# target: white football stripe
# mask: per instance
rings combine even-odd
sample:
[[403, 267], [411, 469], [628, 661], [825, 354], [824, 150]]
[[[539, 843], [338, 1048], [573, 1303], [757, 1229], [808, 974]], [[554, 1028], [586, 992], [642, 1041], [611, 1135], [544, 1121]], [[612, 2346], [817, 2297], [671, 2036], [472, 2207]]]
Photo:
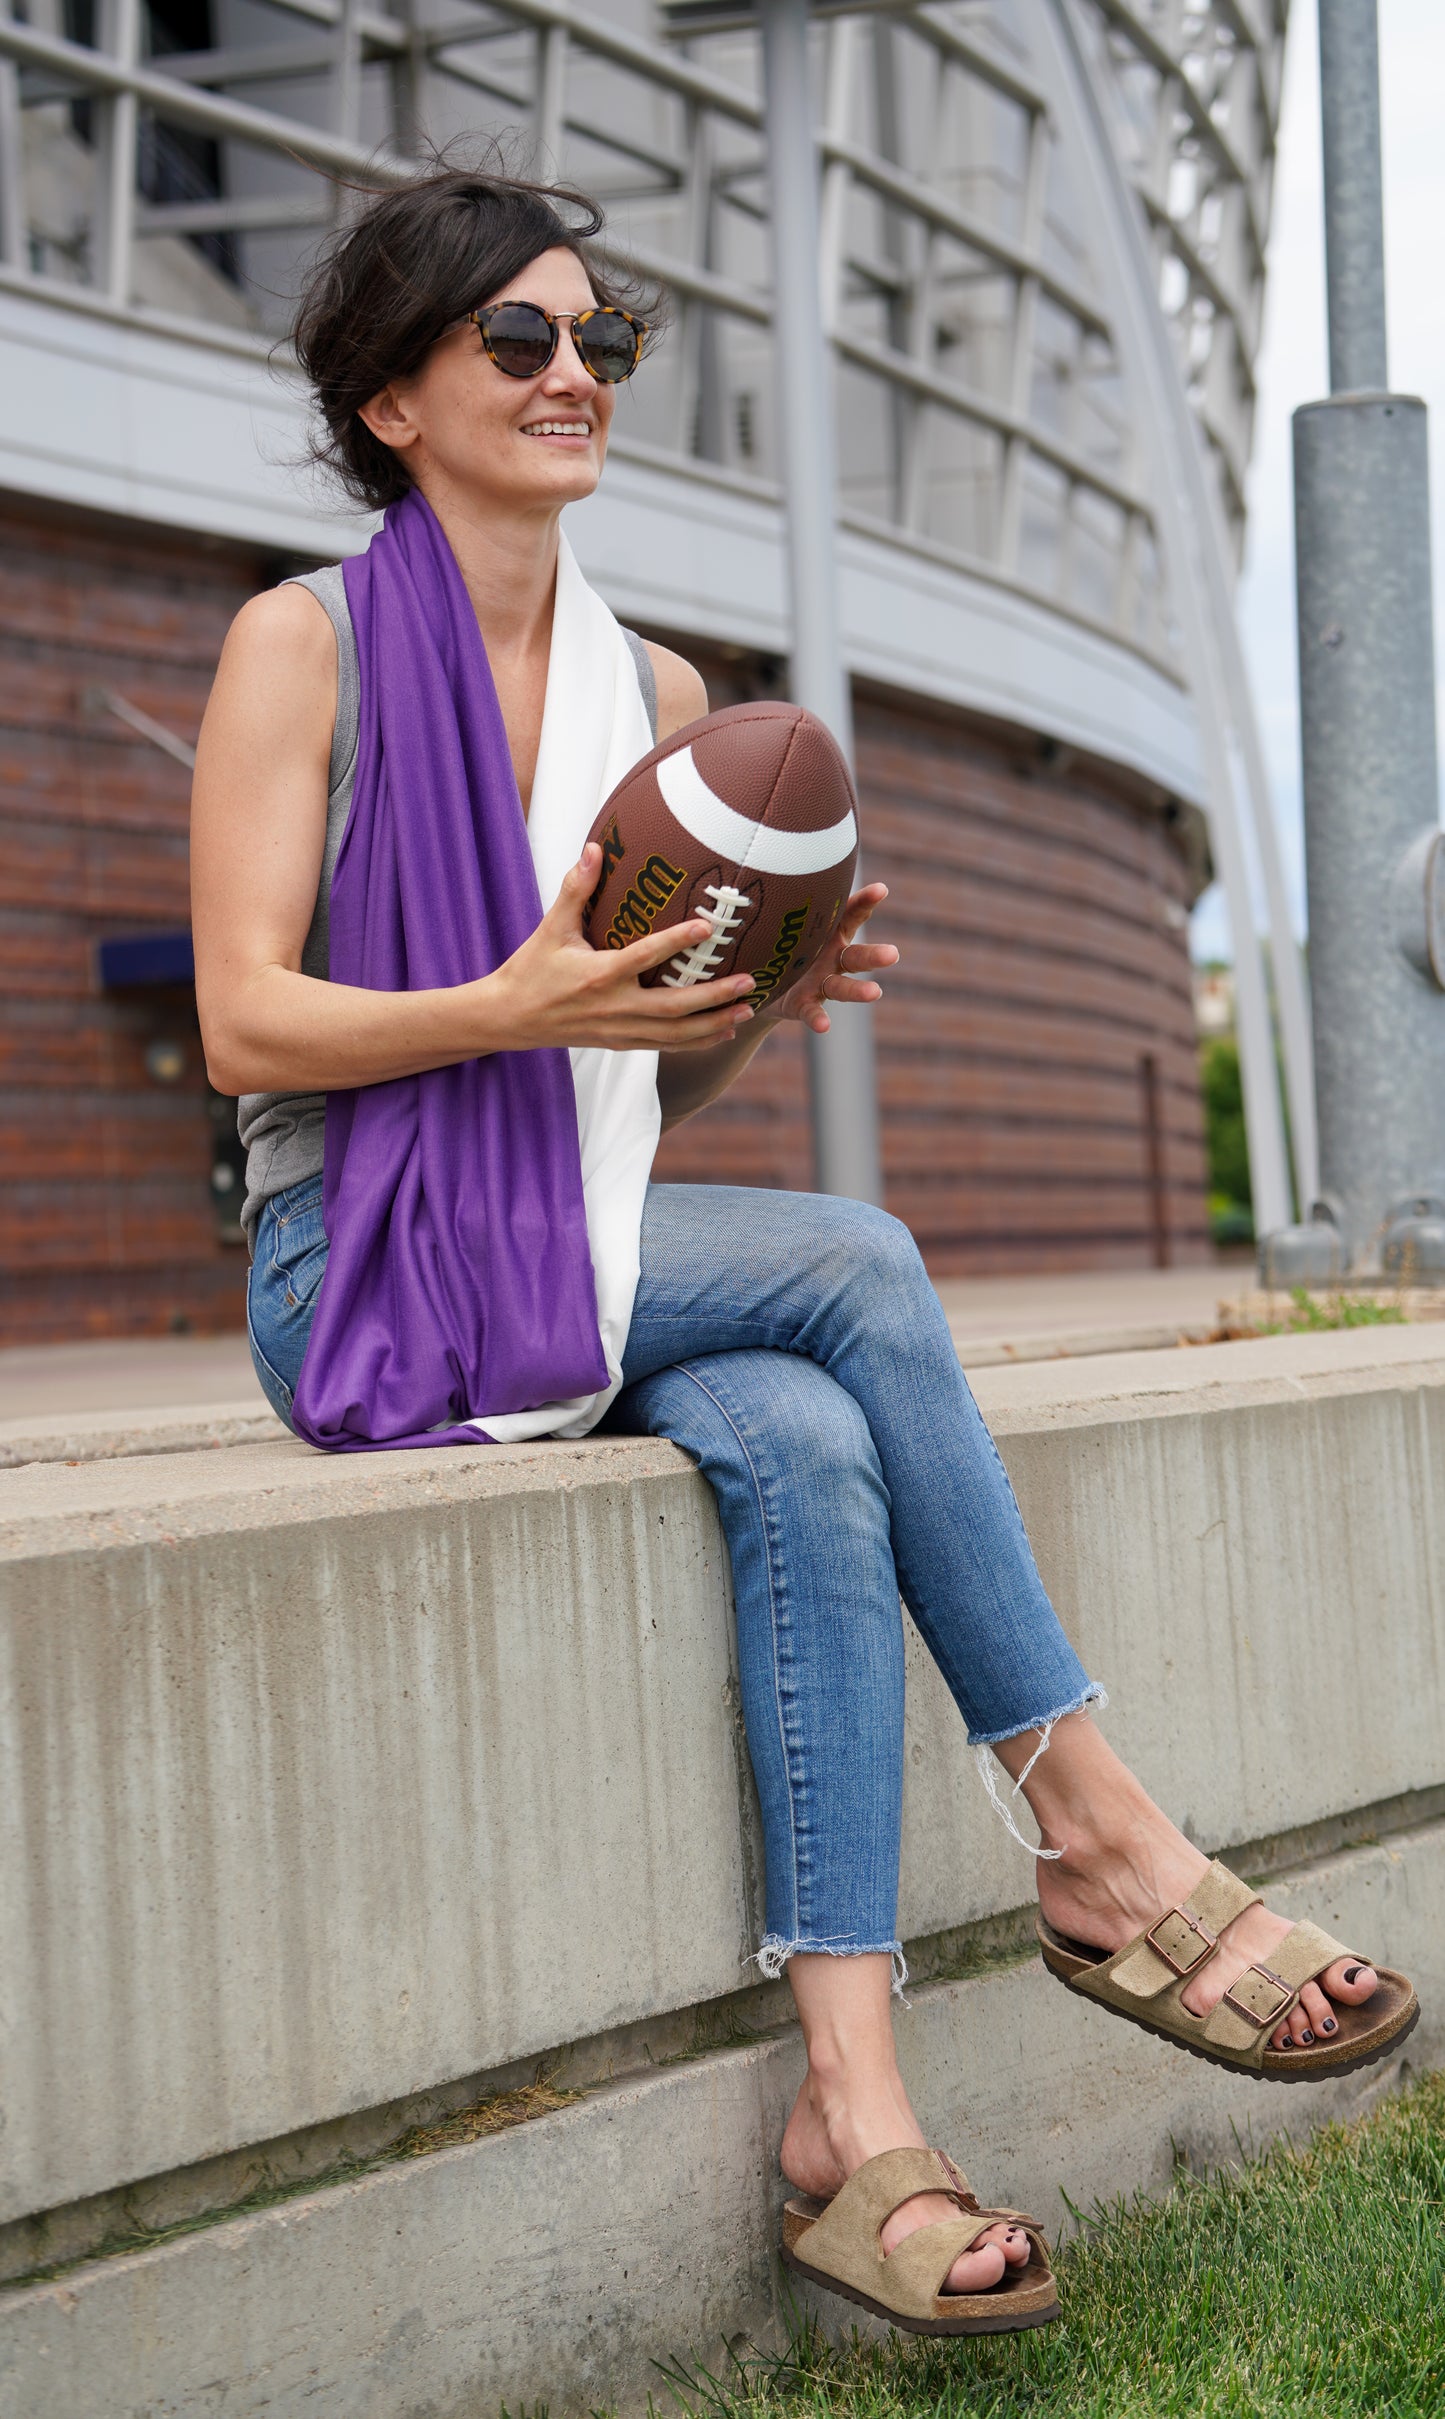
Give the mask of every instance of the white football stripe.
[[661, 760], [655, 769], [660, 792], [678, 823], [706, 848], [753, 872], [804, 876], [837, 865], [856, 846], [856, 820], [851, 810], [841, 821], [823, 830], [783, 831], [757, 823], [733, 810], [711, 789], [696, 766], [690, 745]]

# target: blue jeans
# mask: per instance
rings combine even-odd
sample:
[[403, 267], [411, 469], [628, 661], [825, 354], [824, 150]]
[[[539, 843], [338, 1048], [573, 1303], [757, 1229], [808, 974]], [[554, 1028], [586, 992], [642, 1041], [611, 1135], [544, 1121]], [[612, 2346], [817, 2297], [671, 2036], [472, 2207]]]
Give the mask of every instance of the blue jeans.
[[[768, 1928], [758, 1962], [772, 1976], [797, 1952], [901, 1954], [896, 1928], [903, 1757], [904, 1665], [899, 1590], [978, 1745], [1039, 1729], [1097, 1696], [1063, 1633], [1040, 1579], [1008, 1478], [961, 1371], [941, 1307], [907, 1228], [878, 1210], [828, 1196], [667, 1184], [650, 1188], [642, 1233], [641, 1272], [619, 1395], [605, 1426], [671, 1438], [696, 1462], [714, 1489], [731, 1560], [744, 1717], [763, 1816]], [[269, 1203], [260, 1223], [250, 1290], [251, 1344], [263, 1390], [287, 1419], [325, 1260], [319, 1179]]]

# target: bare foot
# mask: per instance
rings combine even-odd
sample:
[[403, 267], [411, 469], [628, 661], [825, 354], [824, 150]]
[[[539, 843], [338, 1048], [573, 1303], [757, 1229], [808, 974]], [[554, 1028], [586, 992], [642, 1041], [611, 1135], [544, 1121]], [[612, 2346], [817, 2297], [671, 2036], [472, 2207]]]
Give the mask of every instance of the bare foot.
[[[829, 2198], [869, 2158], [889, 2149], [928, 2146], [901, 2090], [881, 2085], [872, 2090], [865, 2105], [853, 2093], [845, 2107], [809, 2070], [788, 2121], [781, 2150], [782, 2173], [798, 2190], [818, 2198]], [[997, 2284], [1009, 2266], [1022, 2267], [1031, 2255], [1027, 2235], [1021, 2227], [1000, 2224], [991, 2228], [954, 2262], [942, 2290], [951, 2293], [977, 2293]], [[886, 2253], [918, 2229], [959, 2215], [956, 2204], [942, 2194], [924, 2193], [907, 2201], [887, 2219], [880, 2236]]]
[[[1207, 1861], [1157, 1808], [1085, 1715], [1057, 1725], [1050, 1747], [1025, 1786], [1047, 1844], [1062, 1853], [1038, 1867], [1039, 1903], [1046, 1922], [1066, 1937], [1113, 1953], [1187, 1897], [1207, 1869]], [[1291, 1924], [1259, 1903], [1233, 1920], [1220, 1935], [1219, 1946], [1185, 1986], [1182, 2003], [1195, 2015], [1207, 2015], [1246, 1966], [1269, 1961]], [[1276, 2050], [1328, 2038], [1339, 2029], [1331, 2004], [1362, 2005], [1378, 1987], [1374, 1968], [1354, 1957], [1339, 1960], [1302, 1989], [1299, 2000], [1270, 2036]], [[1067, 1749], [1045, 1784], [1041, 1780], [1062, 1738]], [[1013, 1761], [1017, 1742], [1005, 1742], [1004, 1761]]]

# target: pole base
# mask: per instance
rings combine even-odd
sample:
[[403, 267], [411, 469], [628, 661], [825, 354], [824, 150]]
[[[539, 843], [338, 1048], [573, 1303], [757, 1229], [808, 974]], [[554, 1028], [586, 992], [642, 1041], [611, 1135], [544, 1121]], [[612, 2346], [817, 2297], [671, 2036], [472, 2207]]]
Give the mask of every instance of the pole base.
[[1395, 1204], [1389, 1213], [1381, 1248], [1381, 1263], [1385, 1275], [1399, 1285], [1421, 1288], [1445, 1286], [1445, 1198], [1433, 1193], [1424, 1193]]
[[1308, 1220], [1276, 1229], [1259, 1238], [1258, 1267], [1260, 1285], [1267, 1291], [1282, 1291], [1298, 1286], [1325, 1285], [1338, 1282], [1346, 1274], [1347, 1256], [1344, 1238], [1329, 1203], [1317, 1200]]

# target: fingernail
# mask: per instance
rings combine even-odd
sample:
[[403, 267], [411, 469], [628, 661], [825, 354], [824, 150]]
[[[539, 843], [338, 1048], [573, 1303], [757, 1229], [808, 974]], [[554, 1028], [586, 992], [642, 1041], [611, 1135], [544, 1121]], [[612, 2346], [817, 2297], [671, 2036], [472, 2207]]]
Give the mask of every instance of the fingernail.
[[1313, 2032], [1310, 2028], [1306, 2028], [1300, 2037], [1300, 2041], [1301, 2045], [1307, 2045], [1313, 2042], [1315, 2037]]
[[1346, 1969], [1343, 1978], [1346, 1985], [1353, 1985], [1356, 1981], [1363, 1968], [1357, 1964]]
[[1338, 2029], [1336, 2020], [1331, 2017], [1322, 2021], [1321, 2030], [1327, 2034], [1332, 2034]]

